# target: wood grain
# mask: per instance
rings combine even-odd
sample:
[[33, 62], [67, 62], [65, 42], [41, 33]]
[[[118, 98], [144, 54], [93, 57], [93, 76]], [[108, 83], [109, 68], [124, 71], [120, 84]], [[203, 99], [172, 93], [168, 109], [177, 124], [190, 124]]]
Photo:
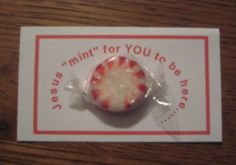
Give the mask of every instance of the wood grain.
[[[26, 165], [41, 164], [47, 165], [51, 164], [64, 165], [84, 164], [89, 165], [129, 165], [133, 164], [138, 165], [148, 164], [152, 165], [161, 164], [168, 164], [172, 165], [189, 164], [195, 165], [206, 164], [236, 164], [236, 99], [236, 53], [236, 0], [230, 0], [226, 1], [218, 0], [210, 0], [206, 1], [202, 0], [195, 1], [181, 0], [177, 1], [167, 0], [139, 0], [133, 1], [121, 0], [117, 1], [103, 0], [47, 0], [20, 0], [14, 1], [4, 0], [0, 0], [0, 140], [0, 164], [5, 165], [22, 164]], [[221, 54], [222, 76], [223, 121], [223, 138], [224, 142], [220, 144], [209, 143], [193, 144], [184, 143], [180, 144], [160, 143], [20, 143], [16, 142], [17, 89], [18, 79], [19, 39], [19, 31], [21, 26], [32, 26], [30, 25], [55, 26], [139, 26], [174, 27], [216, 27], [220, 28], [221, 34]]]

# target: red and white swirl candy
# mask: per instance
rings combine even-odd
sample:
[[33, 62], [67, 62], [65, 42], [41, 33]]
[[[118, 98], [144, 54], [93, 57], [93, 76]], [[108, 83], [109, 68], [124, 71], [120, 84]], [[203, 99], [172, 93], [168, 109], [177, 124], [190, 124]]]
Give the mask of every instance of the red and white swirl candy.
[[104, 61], [97, 66], [91, 75], [89, 82], [90, 83], [89, 90], [89, 96], [95, 104], [104, 110], [114, 112], [122, 112], [129, 111], [135, 108], [141, 104], [145, 100], [145, 96], [148, 90], [147, 81], [146, 77], [145, 72], [139, 64], [133, 60], [123, 56], [119, 56], [117, 57], [112, 57]]

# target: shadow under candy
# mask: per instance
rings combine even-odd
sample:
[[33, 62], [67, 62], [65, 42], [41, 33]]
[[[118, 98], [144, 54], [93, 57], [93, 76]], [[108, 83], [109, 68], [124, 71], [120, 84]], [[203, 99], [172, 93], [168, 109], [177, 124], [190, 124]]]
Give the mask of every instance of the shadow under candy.
[[89, 108], [91, 112], [92, 113], [101, 121], [114, 127], [121, 128], [127, 128], [131, 127], [140, 121], [148, 115], [149, 111], [148, 104], [146, 100], [145, 102], [138, 107], [136, 109], [120, 113], [116, 113], [107, 111], [105, 111], [94, 105], [90, 105], [92, 106]]
[[148, 115], [150, 111], [149, 105], [150, 107], [150, 105], [148, 100], [146, 100], [138, 107], [136, 109], [120, 113], [116, 113], [103, 110], [95, 105], [83, 102], [84, 101], [78, 101], [78, 100], [73, 103], [75, 104], [71, 104], [71, 108], [82, 111], [80, 110], [83, 110], [81, 109], [88, 110], [95, 115], [98, 119], [104, 123], [108, 124], [114, 127], [121, 128], [127, 128], [131, 127], [140, 121]]

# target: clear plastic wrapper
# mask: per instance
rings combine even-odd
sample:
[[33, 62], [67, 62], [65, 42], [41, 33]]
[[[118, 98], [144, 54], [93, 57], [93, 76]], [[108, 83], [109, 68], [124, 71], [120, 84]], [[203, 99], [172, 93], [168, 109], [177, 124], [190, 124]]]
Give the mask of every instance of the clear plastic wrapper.
[[136, 123], [148, 114], [152, 112], [154, 121], [158, 123], [164, 114], [172, 109], [172, 104], [167, 97], [166, 92], [167, 87], [163, 70], [163, 66], [160, 64], [154, 72], [150, 72], [147, 67], [142, 65], [138, 60], [133, 58], [131, 55], [127, 56], [113, 56], [97, 64], [88, 76], [88, 79], [84, 80], [79, 79], [76, 74], [72, 74], [72, 78], [66, 86], [71, 92], [70, 106], [80, 110], [88, 109], [100, 119], [109, 124], [119, 127], [127, 127]]

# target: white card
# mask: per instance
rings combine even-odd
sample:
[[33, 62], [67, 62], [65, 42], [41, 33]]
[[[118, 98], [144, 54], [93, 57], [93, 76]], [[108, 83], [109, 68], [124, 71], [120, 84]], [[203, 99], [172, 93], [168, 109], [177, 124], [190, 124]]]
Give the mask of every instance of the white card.
[[[221, 90], [219, 35], [219, 29], [191, 28], [141, 28], [129, 27], [125, 28], [113, 27], [21, 27], [20, 52], [19, 79], [18, 110], [18, 117], [17, 140], [22, 141], [117, 141], [149, 142], [153, 141], [160, 142], [222, 142]], [[144, 108], [138, 111], [120, 115], [107, 114], [98, 108], [96, 110], [82, 109], [80, 105], [71, 106], [72, 93], [64, 89], [74, 74], [81, 81], [86, 83], [88, 76], [97, 64], [110, 57], [124, 55], [135, 59], [150, 72], [155, 72], [161, 62], [168, 88], [169, 98], [172, 103], [171, 110], [166, 110], [157, 105], [148, 109]]]

